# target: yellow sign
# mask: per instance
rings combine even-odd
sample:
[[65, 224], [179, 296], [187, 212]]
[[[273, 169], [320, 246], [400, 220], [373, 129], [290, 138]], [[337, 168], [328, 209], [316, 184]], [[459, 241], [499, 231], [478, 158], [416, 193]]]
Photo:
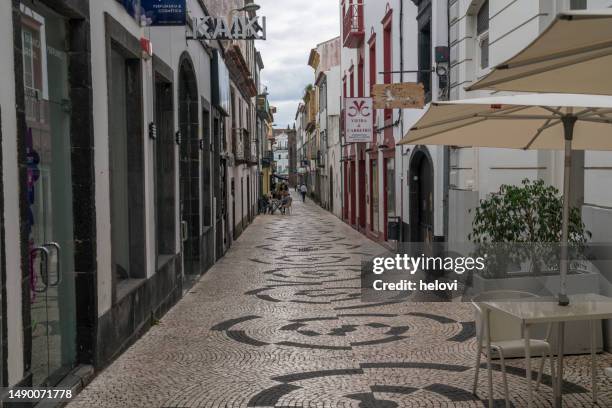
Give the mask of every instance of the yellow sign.
[[375, 109], [421, 109], [425, 106], [424, 88], [422, 83], [395, 83], [393, 84], [377, 84], [373, 86], [372, 95]]

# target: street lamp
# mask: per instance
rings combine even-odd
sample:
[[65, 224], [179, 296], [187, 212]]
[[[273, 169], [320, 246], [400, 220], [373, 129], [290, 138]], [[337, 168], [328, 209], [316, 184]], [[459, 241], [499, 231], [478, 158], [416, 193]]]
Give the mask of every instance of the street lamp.
[[241, 8], [231, 10], [231, 11], [242, 12], [254, 12], [260, 9], [261, 8], [260, 5], [254, 3], [250, 3]]
[[253, 3], [249, 3], [240, 8], [231, 9], [228, 14], [227, 17], [227, 21], [230, 26], [231, 26], [233, 18], [236, 13], [243, 12], [254, 12], [260, 9], [260, 5]]

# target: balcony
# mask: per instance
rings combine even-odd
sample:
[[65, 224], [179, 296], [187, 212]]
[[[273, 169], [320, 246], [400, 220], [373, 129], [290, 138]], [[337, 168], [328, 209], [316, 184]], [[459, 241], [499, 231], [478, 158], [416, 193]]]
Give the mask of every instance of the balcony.
[[256, 98], [256, 110], [257, 114], [260, 119], [265, 120], [271, 122], [270, 107], [268, 99], [265, 95], [258, 95]]
[[353, 4], [352, 0], [347, 6], [343, 19], [343, 46], [347, 48], [359, 48], [363, 42], [365, 37], [364, 25], [363, 4], [359, 3]]
[[250, 140], [249, 133], [246, 129], [242, 128], [234, 128], [232, 146], [233, 144], [233, 151], [235, 162], [238, 164], [242, 164], [247, 163], [251, 161], [251, 145]]
[[274, 158], [273, 151], [269, 150], [271, 151], [265, 151], [262, 158], [261, 163], [263, 168], [271, 167], [274, 162]]

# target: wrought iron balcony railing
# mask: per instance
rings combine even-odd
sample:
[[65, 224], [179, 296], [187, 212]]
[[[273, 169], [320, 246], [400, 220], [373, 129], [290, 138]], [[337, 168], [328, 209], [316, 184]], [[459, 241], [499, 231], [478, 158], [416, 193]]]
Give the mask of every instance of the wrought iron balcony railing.
[[345, 48], [359, 48], [365, 37], [364, 24], [363, 3], [354, 3], [350, 1], [346, 8], [343, 18], [343, 43]]

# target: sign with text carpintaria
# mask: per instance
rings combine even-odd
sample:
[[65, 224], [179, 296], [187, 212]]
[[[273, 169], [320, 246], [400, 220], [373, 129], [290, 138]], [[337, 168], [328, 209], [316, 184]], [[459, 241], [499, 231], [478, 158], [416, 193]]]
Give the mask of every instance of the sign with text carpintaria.
[[345, 138], [347, 143], [363, 143], [372, 141], [373, 129], [373, 119], [372, 98], [345, 98]]
[[257, 16], [252, 17], [241, 15], [231, 16], [231, 21], [225, 17], [214, 17], [208, 16], [193, 19], [194, 34], [194, 38], [198, 40], [266, 40], [266, 18]]
[[374, 100], [374, 109], [422, 109], [425, 104], [424, 88], [422, 83], [408, 83], [380, 84], [375, 84], [372, 89], [372, 96]]

